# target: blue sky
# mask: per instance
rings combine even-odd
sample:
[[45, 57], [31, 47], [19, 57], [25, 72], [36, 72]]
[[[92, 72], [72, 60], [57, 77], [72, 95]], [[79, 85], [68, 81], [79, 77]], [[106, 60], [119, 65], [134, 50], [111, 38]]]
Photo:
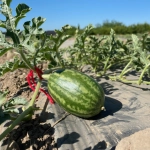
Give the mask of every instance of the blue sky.
[[[127, 25], [139, 23], [143, 23], [145, 22], [150, 23], [150, 0], [62, 0], [12, 0], [11, 6], [13, 10], [13, 14], [15, 15], [15, 7], [20, 3], [24, 3], [33, 9], [31, 11], [27, 13], [27, 17], [22, 20], [18, 26], [18, 28], [22, 29], [24, 28], [22, 26], [23, 22], [31, 20], [33, 17], [37, 17], [40, 16], [46, 18], [46, 20], [42, 27], [45, 30], [61, 29], [61, 27], [67, 24], [75, 26], [80, 25], [81, 28], [83, 28], [89, 24], [93, 24], [94, 26], [99, 23], [100, 24], [102, 24], [105, 20], [109, 20], [109, 21], [113, 20], [121, 22]], [[1, 15], [0, 18], [2, 18]]]

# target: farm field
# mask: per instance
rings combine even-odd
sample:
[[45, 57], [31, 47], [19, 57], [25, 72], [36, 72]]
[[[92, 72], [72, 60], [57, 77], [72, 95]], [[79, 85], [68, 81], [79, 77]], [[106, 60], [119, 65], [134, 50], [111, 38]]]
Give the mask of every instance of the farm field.
[[[28, 150], [34, 149], [41, 150], [46, 150], [50, 149], [55, 150], [82, 150], [117, 150], [118, 143], [130, 136], [134, 145], [145, 150], [149, 147], [146, 135], [148, 136], [150, 127], [150, 67], [150, 37], [149, 33], [125, 35], [117, 35], [112, 28], [109, 35], [92, 35], [93, 25], [88, 25], [81, 34], [77, 28], [72, 36], [73, 27], [69, 25], [65, 25], [59, 30], [55, 30], [56, 35], [48, 35], [40, 26], [44, 23], [45, 19], [41, 17], [32, 19], [32, 26], [29, 21], [24, 23], [24, 30], [20, 32], [16, 27], [18, 23], [30, 9], [26, 4], [19, 4], [17, 7], [17, 16], [13, 16], [9, 5], [11, 1], [2, 0], [1, 13], [6, 16], [6, 21], [0, 22], [0, 27], [6, 28], [7, 34], [0, 32], [0, 148], [3, 150], [17, 149]], [[134, 140], [134, 134], [139, 133], [143, 142], [138, 142], [138, 135]], [[123, 142], [125, 147], [130, 147], [130, 144]]]
[[[150, 123], [149, 116], [149, 110], [150, 104], [149, 100], [150, 90], [150, 85], [141, 85], [139, 86], [135, 84], [131, 85], [126, 84], [119, 82], [113, 81], [103, 78], [98, 77], [93, 73], [91, 73], [88, 66], [83, 67], [84, 72], [95, 79], [103, 88], [105, 92], [105, 105], [106, 111], [101, 112], [100, 114], [90, 119], [84, 119], [76, 117], [72, 115], [68, 116], [54, 127], [50, 127], [65, 114], [64, 110], [56, 104], [50, 104], [47, 99], [45, 95], [41, 93], [36, 103], [42, 110], [36, 112], [32, 120], [21, 124], [14, 129], [11, 133], [8, 138], [11, 143], [13, 148], [19, 147], [21, 149], [29, 149], [31, 148], [44, 149], [48, 148], [64, 150], [65, 149], [76, 149], [97, 149], [100, 147], [103, 149], [109, 148], [108, 149], [115, 147], [120, 140], [141, 130], [148, 128]], [[0, 78], [1, 84], [1, 90], [9, 90], [8, 99], [15, 96], [20, 96], [30, 100], [33, 93], [29, 87], [27, 82], [25, 78], [29, 70], [20, 69], [13, 72], [8, 73]], [[10, 122], [8, 119], [7, 123], [3, 122], [0, 127], [1, 132], [6, 128]], [[1, 142], [1, 149], [5, 150], [8, 145], [8, 140], [4, 140], [4, 143]], [[2, 57], [4, 61], [7, 55], [4, 57]], [[134, 77], [131, 75], [132, 79]]]
[[[75, 41], [75, 39], [77, 38], [73, 37], [69, 39], [64, 42], [60, 47], [61, 48], [68, 48], [68, 47], [73, 45]], [[128, 35], [117, 35], [117, 38], [122, 41], [126, 41], [127, 39], [131, 38], [131, 35], [127, 34]], [[142, 35], [143, 34], [139, 34], [138, 37], [141, 37]], [[100, 38], [101, 36], [101, 38], [104, 36], [100, 35], [102, 36], [98, 35], [100, 36], [96, 36]]]

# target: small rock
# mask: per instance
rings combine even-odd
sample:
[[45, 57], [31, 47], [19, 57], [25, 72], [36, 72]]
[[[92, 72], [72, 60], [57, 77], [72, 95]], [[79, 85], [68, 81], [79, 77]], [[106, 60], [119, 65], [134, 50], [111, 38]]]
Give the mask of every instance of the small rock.
[[120, 141], [116, 147], [116, 149], [114, 150], [150, 150], [150, 128], [146, 128], [148, 129], [142, 130], [133, 134], [128, 137], [125, 138]]

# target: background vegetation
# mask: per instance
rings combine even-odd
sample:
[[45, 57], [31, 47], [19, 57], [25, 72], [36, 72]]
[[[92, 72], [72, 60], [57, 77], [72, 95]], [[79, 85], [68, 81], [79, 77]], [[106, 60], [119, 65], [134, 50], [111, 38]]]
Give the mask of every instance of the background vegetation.
[[[101, 24], [96, 24], [95, 28], [91, 31], [91, 34], [94, 35], [109, 35], [111, 29], [115, 30], [115, 33], [118, 34], [123, 34], [121, 35], [130, 34], [141, 34], [146, 32], [150, 32], [150, 24], [146, 23], [142, 23], [134, 24], [128, 26], [121, 22], [115, 21], [109, 21], [107, 20], [105, 21]], [[73, 35], [76, 29], [78, 28], [80, 33], [82, 33], [84, 29], [80, 29], [80, 26], [77, 27], [73, 26], [74, 30], [68, 31], [69, 33], [67, 34], [72, 35]], [[52, 31], [47, 31], [48, 34], [53, 34], [56, 32]]]

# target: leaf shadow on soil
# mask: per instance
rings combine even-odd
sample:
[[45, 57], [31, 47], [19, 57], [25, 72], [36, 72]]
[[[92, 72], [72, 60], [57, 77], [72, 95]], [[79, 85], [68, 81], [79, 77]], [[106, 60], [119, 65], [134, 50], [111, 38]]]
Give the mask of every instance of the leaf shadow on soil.
[[113, 85], [108, 83], [109, 82], [104, 82], [99, 85], [101, 85], [103, 89], [105, 94], [108, 95], [110, 95], [115, 91], [120, 89], [114, 87]]
[[0, 117], [0, 125], [6, 121], [10, 120], [10, 116], [7, 114], [5, 114], [4, 117]]
[[[88, 147], [83, 150], [108, 150], [107, 145], [107, 144], [104, 140], [99, 142], [92, 148], [93, 147]], [[108, 149], [111, 150], [115, 150], [115, 147], [110, 148], [112, 149]]]
[[79, 141], [78, 139], [80, 136], [81, 135], [75, 132], [70, 132], [72, 133], [66, 134], [63, 136], [57, 139], [57, 144], [58, 148], [61, 147], [62, 144], [73, 144]]
[[[64, 144], [73, 144], [79, 141], [78, 140], [78, 139], [80, 136], [81, 135], [75, 132], [73, 132], [69, 134], [65, 134], [64, 136], [57, 139], [57, 148], [59, 148]], [[99, 142], [92, 148], [91, 146], [84, 149], [85, 150], [103, 150], [107, 149], [107, 144], [104, 140]], [[113, 147], [109, 150], [114, 150], [114, 147]]]
[[[55, 144], [53, 135], [55, 131], [55, 130], [51, 125], [50, 123], [46, 123], [46, 121], [45, 119], [41, 121], [40, 117], [39, 115], [35, 115], [37, 116], [33, 119], [25, 122], [21, 122], [20, 125], [11, 132], [8, 137], [3, 140], [2, 146], [4, 146], [8, 145], [13, 141], [15, 141], [18, 145], [20, 149], [28, 149], [30, 148], [35, 149], [39, 149], [43, 148], [44, 149], [48, 149], [49, 147], [54, 148], [52, 147], [57, 147], [56, 142]], [[47, 113], [49, 114], [43, 114], [47, 116], [52, 116], [54, 115]]]
[[89, 147], [83, 150], [105, 150], [107, 148], [107, 144], [104, 140], [99, 142], [98, 141], [98, 145], [97, 143], [93, 148], [91, 147]]
[[[43, 108], [42, 111], [36, 111], [31, 120], [26, 121], [22, 122], [15, 128], [10, 133], [8, 137], [3, 140], [2, 146], [5, 147], [10, 144], [13, 140], [17, 144], [20, 149], [43, 149], [56, 148], [57, 146], [53, 135], [54, 135], [55, 130], [51, 125], [51, 124], [46, 122], [48, 121], [46, 120], [54, 118], [54, 114], [50, 112], [47, 112], [46, 109], [48, 102], [47, 100], [46, 102], [42, 108]], [[8, 121], [4, 126], [4, 127], [8, 127], [11, 123], [13, 121]]]

